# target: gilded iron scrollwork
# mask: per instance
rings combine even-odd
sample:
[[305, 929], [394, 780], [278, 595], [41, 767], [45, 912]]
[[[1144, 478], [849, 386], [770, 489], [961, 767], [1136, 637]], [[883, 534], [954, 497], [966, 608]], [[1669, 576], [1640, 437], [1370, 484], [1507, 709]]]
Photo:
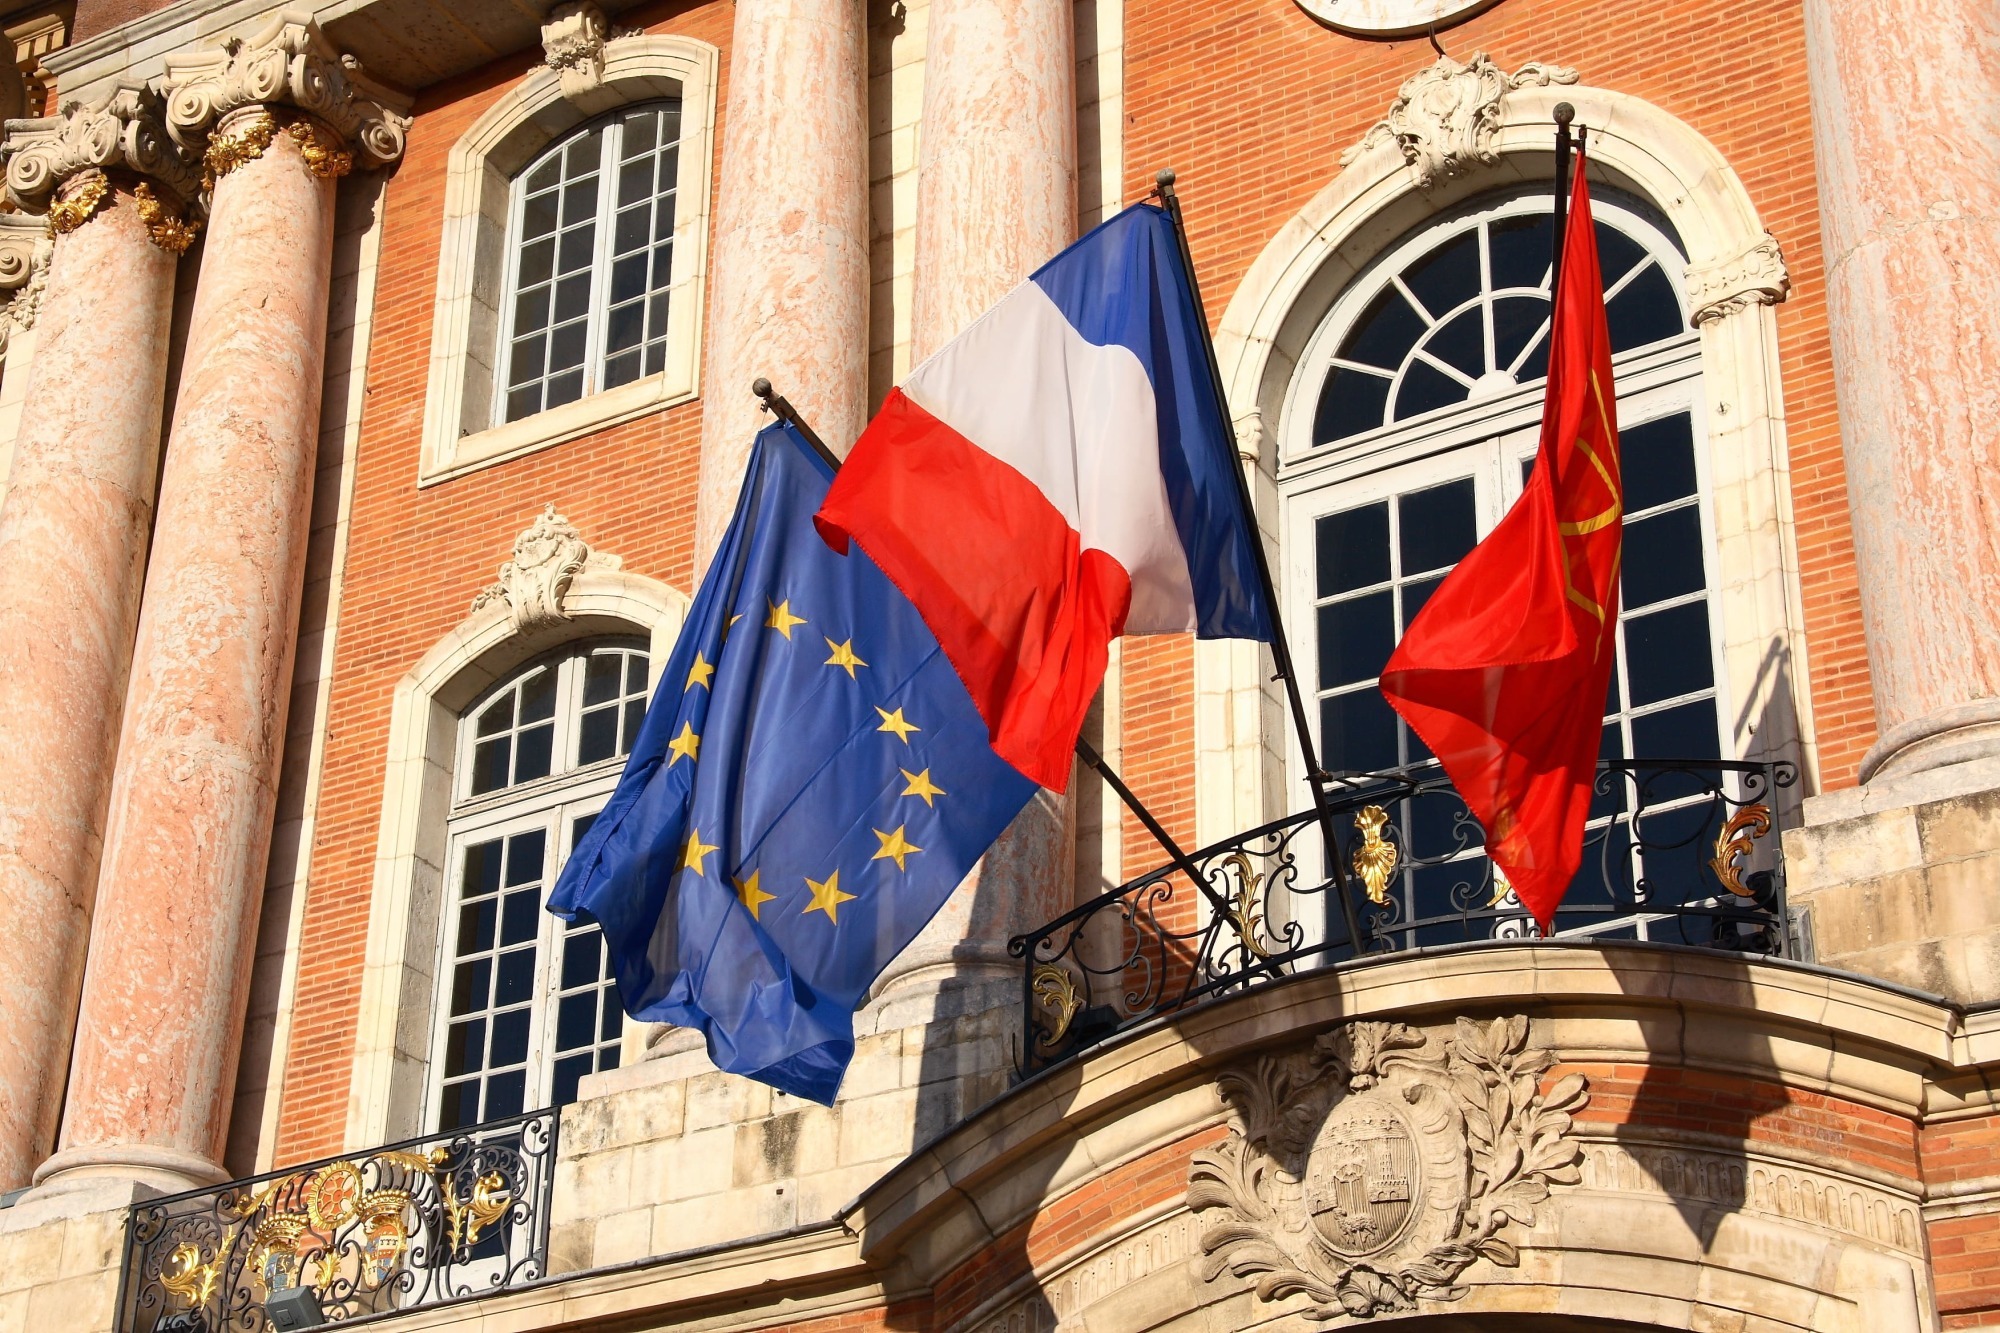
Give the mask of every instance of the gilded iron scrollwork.
[[1760, 802], [1742, 807], [1733, 812], [1718, 831], [1714, 854], [1709, 863], [1717, 878], [1728, 891], [1740, 897], [1755, 898], [1756, 890], [1744, 882], [1743, 862], [1753, 852], [1755, 841], [1769, 833], [1772, 827], [1772, 813], [1768, 805]]

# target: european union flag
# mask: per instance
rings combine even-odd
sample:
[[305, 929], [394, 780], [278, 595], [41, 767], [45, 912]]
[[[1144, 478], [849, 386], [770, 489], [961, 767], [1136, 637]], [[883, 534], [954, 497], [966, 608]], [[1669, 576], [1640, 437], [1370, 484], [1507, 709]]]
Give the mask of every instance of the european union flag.
[[812, 525], [833, 473], [794, 429], [782, 422], [759, 432], [737, 510], [662, 676], [619, 786], [564, 868], [548, 908], [568, 920], [593, 919], [603, 927], [624, 1005], [632, 1017], [702, 1029], [715, 1065], [822, 1103], [831, 1103], [853, 1052], [852, 1015], [881, 969], [918, 933], [1034, 792], [1036, 786], [995, 754], [969, 695], [914, 607], [858, 549], [844, 557], [829, 550]]

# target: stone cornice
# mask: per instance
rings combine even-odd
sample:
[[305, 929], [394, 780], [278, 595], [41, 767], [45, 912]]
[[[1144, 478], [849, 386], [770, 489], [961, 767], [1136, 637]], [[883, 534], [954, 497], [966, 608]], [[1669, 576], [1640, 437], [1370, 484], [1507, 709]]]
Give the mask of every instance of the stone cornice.
[[89, 107], [68, 106], [57, 116], [10, 122], [4, 145], [6, 198], [16, 207], [37, 214], [48, 210], [60, 185], [85, 171], [121, 170], [139, 175], [167, 190], [179, 201], [193, 201], [199, 193], [199, 166], [168, 133], [161, 96], [147, 89], [125, 86]]
[[210, 137], [226, 116], [247, 108], [291, 108], [305, 113], [341, 137], [364, 167], [393, 163], [402, 153], [409, 123], [408, 100], [363, 75], [357, 61], [334, 48], [308, 14], [286, 10], [274, 16], [248, 39], [231, 39], [216, 49], [189, 56], [168, 56], [165, 61], [166, 129], [173, 139], [191, 152], [205, 152]]

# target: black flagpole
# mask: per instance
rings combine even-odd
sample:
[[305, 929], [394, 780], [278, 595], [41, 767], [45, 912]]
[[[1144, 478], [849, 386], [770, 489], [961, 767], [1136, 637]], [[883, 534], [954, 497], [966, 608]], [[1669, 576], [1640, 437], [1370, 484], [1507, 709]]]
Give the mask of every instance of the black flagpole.
[[[1259, 583], [1272, 620], [1275, 678], [1284, 682], [1296, 738], [1301, 749], [1324, 838], [1328, 878], [1338, 898], [1351, 945], [1358, 956], [1362, 949], [1361, 927], [1348, 889], [1325, 787], [1330, 775], [1321, 768], [1309, 727], [1304, 700], [1297, 679], [1249, 485], [1239, 460], [1232, 459], [1229, 470], [1236, 479], [1239, 502], [1246, 520]], [[1156, 174], [1156, 189], [1174, 226], [1216, 399], [1225, 430], [1233, 428], [1228, 413], [1228, 399], [1196, 275], [1181, 206], [1174, 188], [1175, 171], [1165, 168]]]
[[1570, 129], [1575, 113], [1571, 103], [1557, 103], [1553, 113], [1557, 127], [1553, 222], [1554, 226], [1550, 291], [1553, 318], [1553, 304], [1557, 299], [1566, 228], [1571, 179], [1570, 164], [1573, 145], [1580, 145], [1581, 140], [1572, 138]]
[[[1093, 747], [1079, 735], [1075, 745], [1076, 755], [1090, 768], [1100, 776], [1168, 854], [1173, 862], [1208, 899], [1217, 910], [1228, 916], [1232, 911], [1228, 902], [1207, 880], [1177, 842]], [[782, 395], [776, 394], [767, 378], [760, 377], [753, 381], [752, 390], [765, 410], [793, 426], [824, 461], [837, 473], [842, 461], [803, 419], [794, 406]]]

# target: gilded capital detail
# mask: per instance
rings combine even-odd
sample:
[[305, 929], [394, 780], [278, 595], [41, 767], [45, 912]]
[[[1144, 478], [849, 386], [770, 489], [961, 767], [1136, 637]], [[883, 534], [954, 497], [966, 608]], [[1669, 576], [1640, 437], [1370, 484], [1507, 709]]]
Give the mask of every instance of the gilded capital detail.
[[72, 177], [59, 188], [48, 209], [48, 227], [53, 234], [66, 234], [75, 230], [91, 218], [110, 191], [110, 182], [102, 171], [93, 168]]
[[[108, 188], [105, 172], [129, 172], [172, 194], [178, 202], [196, 199], [201, 177], [195, 161], [166, 131], [162, 98], [148, 89], [126, 86], [87, 107], [71, 104], [56, 116], [10, 122], [4, 145], [6, 199], [17, 208], [32, 213], [49, 212], [57, 232], [69, 232], [93, 215]], [[88, 206], [79, 209], [83, 188], [62, 192], [64, 184], [85, 173], [94, 173], [99, 183]]]
[[1448, 1035], [1393, 1022], [1355, 1021], [1324, 1035], [1303, 1050], [1264, 1056], [1219, 1076], [1219, 1088], [1234, 1112], [1228, 1138], [1193, 1157], [1187, 1203], [1203, 1223], [1198, 1270], [1203, 1280], [1250, 1279], [1263, 1302], [1302, 1295], [1313, 1304], [1306, 1317], [1315, 1321], [1412, 1310], [1418, 1300], [1457, 1300], [1469, 1289], [1458, 1280], [1480, 1260], [1510, 1268], [1520, 1264], [1519, 1247], [1505, 1236], [1511, 1224], [1530, 1226], [1554, 1187], [1578, 1184], [1583, 1147], [1570, 1133], [1573, 1114], [1589, 1100], [1584, 1076], [1571, 1073], [1543, 1087], [1555, 1056], [1530, 1045], [1528, 1019], [1519, 1015], [1480, 1022], [1462, 1018]]
[[[334, 49], [308, 14], [285, 10], [249, 39], [232, 39], [217, 49], [192, 56], [168, 56], [165, 79], [167, 133], [191, 152], [203, 152], [209, 172], [217, 176], [263, 153], [279, 126], [272, 112], [287, 108], [311, 119], [286, 117], [283, 128], [294, 136], [316, 174], [326, 177], [342, 175], [357, 161], [365, 167], [383, 166], [401, 157], [409, 123], [408, 100], [363, 75], [357, 60]], [[216, 133], [235, 111], [263, 108], [266, 120]]]
[[141, 182], [134, 188], [134, 199], [139, 216], [153, 244], [173, 254], [183, 254], [189, 249], [200, 229], [201, 222], [176, 213], [158, 198], [147, 183]]

